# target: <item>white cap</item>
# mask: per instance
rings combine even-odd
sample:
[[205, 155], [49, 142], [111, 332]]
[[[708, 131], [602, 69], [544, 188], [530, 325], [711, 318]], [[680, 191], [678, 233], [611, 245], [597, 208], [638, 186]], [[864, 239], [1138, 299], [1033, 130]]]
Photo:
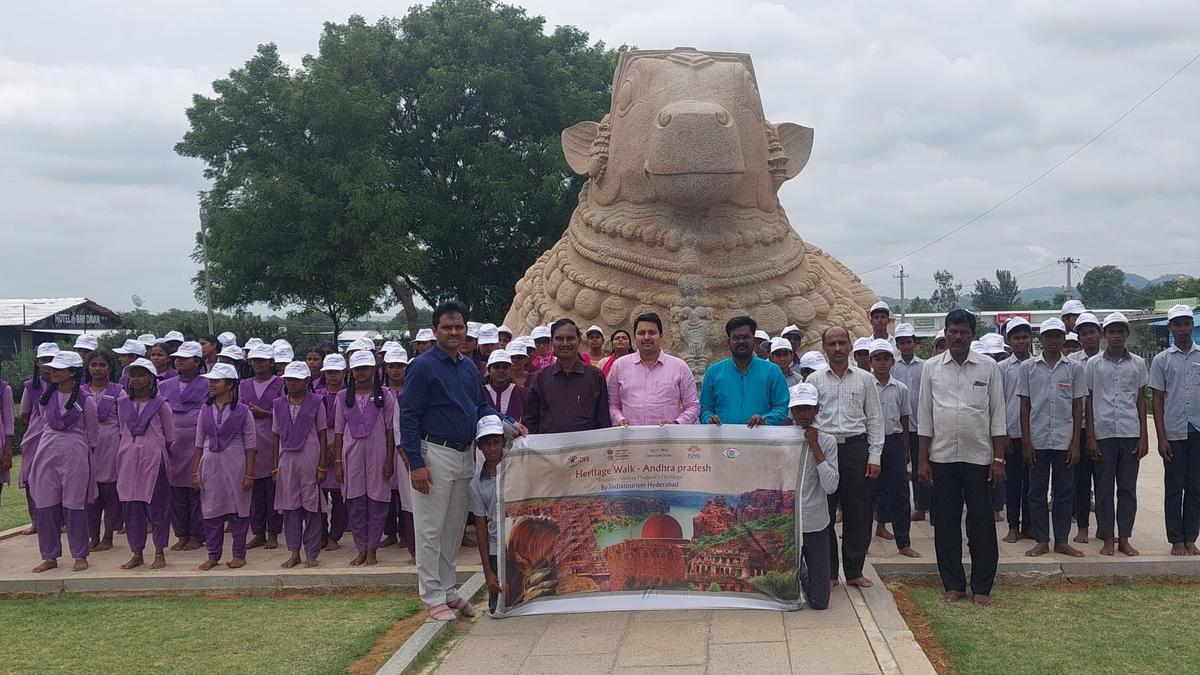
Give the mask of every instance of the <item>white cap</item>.
[[235, 344], [234, 344], [223, 347], [219, 354], [219, 357], [224, 357], [233, 359], [239, 361], [246, 359], [242, 349]]
[[814, 385], [802, 382], [792, 386], [789, 390], [789, 407], [794, 407], [804, 405], [818, 405], [819, 398], [817, 390]]
[[512, 338], [514, 335], [512, 329], [505, 325], [501, 325], [497, 328], [497, 332], [507, 334]]
[[780, 337], [786, 337], [790, 333], [800, 333], [802, 336], [804, 331], [794, 324], [789, 324], [780, 332]]
[[1010, 333], [1015, 329], [1021, 327], [1025, 327], [1031, 330], [1033, 329], [1029, 321], [1019, 316], [1009, 318], [1005, 323], [1005, 332]]
[[782, 337], [770, 338], [770, 346], [769, 351], [772, 353], [782, 350], [793, 351], [790, 341]]
[[306, 363], [298, 361], [294, 361], [287, 364], [284, 370], [283, 377], [293, 379], [306, 379], [310, 377], [311, 373]]
[[217, 338], [218, 343], [223, 347], [236, 346], [237, 339], [234, 333], [226, 331], [219, 334]]
[[[497, 363], [502, 363], [511, 364], [512, 360], [510, 355], [506, 350], [498, 349], [489, 354], [487, 364], [489, 367]], [[523, 352], [520, 356], [527, 356]]]
[[906, 337], [915, 337], [915, 329], [913, 325], [909, 323], [901, 323], [896, 326], [894, 336], [895, 338]]
[[365, 337], [364, 337], [353, 340], [347, 348], [347, 352], [360, 351], [364, 350], [369, 351], [374, 351], [374, 345], [373, 341]]
[[82, 357], [77, 353], [73, 351], [60, 351], [54, 355], [52, 360], [47, 365], [53, 369], [81, 368], [83, 365]]
[[479, 331], [482, 324], [475, 322], [470, 322], [470, 320], [467, 324], [466, 336], [472, 338], [478, 339], [479, 335]]
[[1087, 311], [1083, 303], [1076, 299], [1069, 299], [1062, 306], [1060, 313], [1063, 316], [1071, 314], [1081, 314]]
[[157, 377], [157, 370], [152, 362], [145, 358], [137, 358], [123, 369], [127, 371], [132, 368], [141, 368], [145, 370], [152, 376]]
[[251, 348], [247, 357], [249, 359], [262, 359], [274, 361], [274, 350], [270, 345], [264, 344], [260, 344]]
[[886, 311], [890, 317], [891, 311], [890, 307], [887, 303], [882, 301], [878, 301], [871, 306], [868, 314], [872, 314], [877, 311]]
[[509, 356], [510, 360], [516, 358], [529, 358], [527, 351], [528, 347], [523, 342], [519, 343], [514, 341], [509, 343], [508, 348], [504, 351]]
[[1123, 324], [1127, 327], [1129, 327], [1130, 323], [1123, 313], [1119, 312], [1114, 312], [1106, 316], [1103, 322], [1103, 328], [1107, 328], [1109, 325], [1116, 324]]
[[82, 334], [76, 340], [73, 347], [75, 349], [97, 350], [99, 346], [98, 338], [94, 335]]
[[598, 325], [591, 325], [585, 332], [585, 336], [593, 332], [598, 332], [603, 337], [605, 337], [605, 333], [602, 328]]
[[759, 340], [770, 341], [770, 336], [765, 330], [759, 329], [754, 332], [754, 339]]
[[384, 341], [379, 350], [386, 352], [392, 349], [403, 349], [403, 346], [398, 342], [393, 340]]
[[938, 340], [945, 340], [945, 330], [941, 329], [936, 333], [935, 338], [935, 342]]
[[237, 380], [239, 379], [237, 371], [232, 364], [218, 363], [212, 366], [210, 370], [201, 376], [211, 380], [219, 380], [228, 379]]
[[[60, 351], [60, 349], [56, 343], [50, 342], [45, 342], [38, 345], [36, 353], [36, 358], [52, 357]], [[127, 345], [130, 342], [140, 345], [141, 344], [134, 341], [127, 341]], [[144, 346], [142, 346], [142, 353], [144, 353]], [[124, 353], [117, 349], [118, 353]]]
[[376, 363], [374, 354], [366, 350], [357, 350], [350, 356], [349, 365], [350, 369], [366, 366], [375, 367]]
[[248, 339], [243, 347], [247, 352], [257, 346], [265, 344], [262, 339], [257, 337], [253, 337]]
[[1052, 317], [1041, 322], [1039, 329], [1040, 333], [1057, 330], [1066, 333], [1066, 328], [1064, 322], [1060, 319]]
[[1194, 317], [1193, 309], [1183, 304], [1177, 304], [1168, 309], [1167, 318], [1168, 322], [1180, 317]]
[[495, 415], [487, 415], [478, 420], [477, 425], [476, 440], [486, 436], [497, 435], [505, 435], [504, 424], [499, 417]]
[[393, 363], [408, 365], [409, 361], [407, 353], [402, 347], [396, 347], [386, 351], [384, 354], [384, 364]]
[[288, 363], [292, 361], [294, 357], [294, 353], [290, 344], [279, 345], [273, 346], [272, 350], [273, 358], [276, 363]]
[[1079, 343], [1080, 341], [1077, 333], [1073, 332], [1068, 332], [1065, 336], [1065, 342], [1074, 342]]
[[984, 348], [982, 342], [978, 340], [973, 340], [970, 345], [970, 351], [982, 354], [985, 354]]
[[535, 349], [536, 345], [532, 336], [521, 336], [513, 339], [510, 346], [515, 342], [524, 348], [526, 352], [531, 349]]
[[173, 357], [203, 358], [201, 345], [198, 342], [192, 341], [183, 342], [175, 352], [170, 355]]
[[420, 328], [418, 331], [414, 339], [417, 342], [430, 342], [435, 340], [435, 336], [432, 329], [428, 328]]
[[868, 337], [860, 337], [854, 341], [853, 345], [852, 352], [865, 351], [870, 351], [871, 347], [872, 339]]
[[499, 335], [497, 327], [491, 323], [486, 323], [480, 326], [478, 333], [478, 341], [480, 345], [499, 344]]
[[1077, 332], [1081, 325], [1091, 324], [1100, 327], [1101, 323], [1096, 315], [1090, 312], [1085, 311], [1076, 318], [1075, 329]]
[[539, 339], [547, 339], [551, 338], [551, 332], [549, 326], [539, 325], [532, 330], [531, 336], [535, 341]]
[[147, 347], [151, 347], [158, 343], [157, 339], [152, 333], [141, 334], [135, 339]]
[[321, 371], [344, 371], [347, 367], [347, 362], [343, 356], [335, 353], [327, 355], [324, 357]]
[[290, 348], [292, 348], [292, 346], [286, 339], [281, 338], [274, 340], [271, 344], [272, 348], [277, 348], [283, 346]]
[[817, 370], [828, 364], [825, 357], [821, 352], [813, 350], [805, 353], [801, 356], [799, 365], [801, 369], [808, 369]]
[[167, 332], [161, 339], [161, 341], [169, 341], [184, 342], [186, 339], [184, 335], [181, 332], [174, 330]]
[[895, 357], [895, 352], [890, 342], [885, 339], [875, 339], [870, 341], [870, 354], [873, 355], [879, 353], [886, 353], [894, 357]]
[[980, 338], [984, 353], [991, 354], [997, 354], [1006, 353], [1004, 338], [997, 333], [987, 333]]
[[[114, 353], [126, 355], [145, 356], [146, 346], [137, 340], [126, 340], [122, 346], [113, 350]], [[43, 345], [39, 345], [39, 358], [44, 355], [41, 352], [42, 346]]]

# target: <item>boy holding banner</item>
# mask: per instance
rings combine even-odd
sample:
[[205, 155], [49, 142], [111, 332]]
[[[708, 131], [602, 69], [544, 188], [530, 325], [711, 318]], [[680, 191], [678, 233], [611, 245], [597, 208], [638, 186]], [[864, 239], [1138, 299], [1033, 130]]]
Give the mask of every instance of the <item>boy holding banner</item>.
[[829, 524], [828, 497], [837, 491], [839, 482], [837, 440], [831, 435], [820, 431], [813, 425], [819, 408], [817, 390], [813, 384], [800, 383], [789, 389], [789, 407], [792, 421], [803, 433], [801, 444], [802, 450], [810, 455], [803, 464], [803, 474], [800, 479], [799, 496], [803, 529], [802, 540], [803, 567], [807, 573], [801, 573], [801, 583], [809, 606], [813, 609], [822, 610], [828, 607], [831, 589], [830, 576], [830, 539], [826, 530]]

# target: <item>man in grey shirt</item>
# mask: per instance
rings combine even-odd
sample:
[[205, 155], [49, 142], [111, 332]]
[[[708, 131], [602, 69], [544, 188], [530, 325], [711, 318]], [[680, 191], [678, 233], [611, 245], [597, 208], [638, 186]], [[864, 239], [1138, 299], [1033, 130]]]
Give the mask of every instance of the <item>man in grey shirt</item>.
[[1129, 542], [1137, 509], [1136, 487], [1140, 461], [1148, 452], [1145, 392], [1147, 374], [1145, 360], [1125, 349], [1130, 327], [1125, 315], [1115, 311], [1104, 319], [1103, 329], [1107, 343], [1107, 349], [1086, 361], [1085, 374], [1089, 391], [1086, 426], [1088, 430], [1087, 453], [1096, 463], [1097, 538], [1103, 541], [1101, 555], [1114, 555], [1114, 484], [1116, 489], [1116, 509], [1115, 516], [1119, 540], [1116, 549], [1129, 556], [1139, 555]]
[[[1088, 543], [1094, 484], [1098, 478], [1098, 467], [1090, 455], [1083, 450], [1086, 445], [1087, 430], [1086, 413], [1084, 419], [1084, 426], [1080, 431], [1080, 441], [1081, 451], [1079, 461], [1073, 469], [1075, 483], [1074, 502], [1074, 518], [1079, 531], [1073, 541], [1077, 543]], [[1100, 353], [1102, 332], [1100, 320], [1091, 311], [1084, 311], [1076, 319], [1074, 330], [1080, 342], [1080, 349], [1066, 357], [1070, 360], [1085, 364]], [[1085, 413], [1087, 408], [1087, 398], [1083, 403]]]
[[1087, 392], [1082, 363], [1065, 358], [1061, 353], [1067, 330], [1061, 320], [1050, 318], [1041, 323], [1039, 334], [1043, 354], [1023, 363], [1018, 374], [1018, 394], [1021, 399], [1021, 419], [1023, 452], [1026, 462], [1030, 464], [1030, 499], [1031, 521], [1036, 545], [1025, 553], [1034, 558], [1049, 552], [1050, 519], [1044, 497], [1052, 482], [1054, 552], [1080, 558], [1084, 553], [1069, 544], [1075, 485], [1072, 470], [1079, 458], [1079, 432], [1082, 422], [1082, 404]]
[[1165, 504], [1165, 524], [1172, 555], [1200, 555], [1196, 542], [1200, 529], [1200, 348], [1192, 340], [1194, 321], [1192, 309], [1184, 305], [1175, 305], [1168, 312], [1168, 328], [1175, 343], [1155, 356], [1152, 362], [1149, 384], [1153, 391], [1152, 405], [1158, 440], [1158, 451], [1164, 462]]
[[946, 602], [955, 602], [966, 592], [967, 582], [962, 561], [962, 510], [966, 507], [966, 528], [971, 559], [970, 587], [975, 604], [989, 606], [998, 560], [998, 545], [990, 499], [991, 486], [1004, 480], [1004, 455], [1007, 444], [1004, 395], [999, 368], [994, 360], [969, 350], [977, 319], [966, 310], [956, 309], [947, 314], [945, 334], [949, 349], [928, 360], [923, 368], [918, 406], [918, 430], [920, 445], [919, 475], [923, 483], [935, 486], [932, 492], [935, 551]]
[[1015, 317], [1006, 322], [1005, 333], [1007, 342], [1013, 350], [1012, 355], [999, 363], [1004, 389], [1009, 445], [1005, 455], [1006, 463], [1006, 515], [1009, 528], [1002, 541], [1013, 544], [1022, 538], [1033, 539], [1029, 505], [1029, 467], [1023, 457], [1020, 418], [1020, 399], [1017, 393], [1017, 377], [1021, 364], [1031, 357], [1032, 328], [1030, 323], [1022, 317]]
[[892, 376], [904, 383], [909, 390], [913, 419], [909, 427], [909, 445], [913, 499], [911, 521], [924, 521], [930, 505], [929, 489], [920, 483], [917, 473], [919, 441], [915, 420], [916, 416], [916, 403], [919, 399], [921, 374], [925, 361], [915, 354], [917, 343], [914, 326], [908, 323], [899, 323], [895, 330], [895, 345], [900, 354], [892, 368]]

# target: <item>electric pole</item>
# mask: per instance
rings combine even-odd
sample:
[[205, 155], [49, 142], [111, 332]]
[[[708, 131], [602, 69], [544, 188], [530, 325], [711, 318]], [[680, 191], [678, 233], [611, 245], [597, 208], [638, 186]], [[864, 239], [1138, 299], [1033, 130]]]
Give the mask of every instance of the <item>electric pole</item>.
[[1069, 297], [1074, 297], [1074, 293], [1072, 281], [1072, 274], [1073, 268], [1077, 267], [1081, 260], [1069, 257], [1058, 259], [1056, 263], [1066, 265], [1066, 290]]
[[892, 277], [899, 279], [900, 306], [901, 322], [906, 322], [906, 307], [905, 300], [904, 279], [909, 276], [904, 271], [903, 265], [899, 265], [899, 273]]

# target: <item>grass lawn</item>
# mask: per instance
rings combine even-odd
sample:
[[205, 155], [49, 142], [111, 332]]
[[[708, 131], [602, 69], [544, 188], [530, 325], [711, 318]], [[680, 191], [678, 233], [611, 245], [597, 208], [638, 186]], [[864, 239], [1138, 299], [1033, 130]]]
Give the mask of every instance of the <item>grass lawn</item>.
[[28, 524], [29, 520], [24, 491], [17, 487], [21, 457], [16, 454], [13, 458], [13, 465], [10, 473], [11, 479], [9, 485], [5, 485], [0, 496], [0, 531]]
[[996, 589], [991, 609], [981, 609], [964, 600], [949, 606], [941, 601], [941, 588], [895, 586], [892, 591], [911, 600], [924, 616], [915, 618], [905, 611], [903, 597], [899, 598], [902, 612], [935, 663], [944, 655], [926, 645], [930, 633], [944, 651], [946, 664], [959, 673], [979, 674], [1054, 673], [1172, 673], [1195, 672], [1200, 665], [1200, 641], [1196, 641], [1196, 626], [1200, 624], [1200, 585], [1139, 584], [1129, 585], [1022, 587]]
[[181, 597], [159, 598], [85, 597], [52, 597], [0, 600], [0, 625], [4, 626], [6, 645], [23, 647], [6, 649], [0, 672], [226, 673], [344, 673], [352, 662], [370, 652], [373, 644], [394, 623], [418, 613], [419, 603], [411, 594], [345, 594], [337, 595], [304, 595], [296, 597]]

